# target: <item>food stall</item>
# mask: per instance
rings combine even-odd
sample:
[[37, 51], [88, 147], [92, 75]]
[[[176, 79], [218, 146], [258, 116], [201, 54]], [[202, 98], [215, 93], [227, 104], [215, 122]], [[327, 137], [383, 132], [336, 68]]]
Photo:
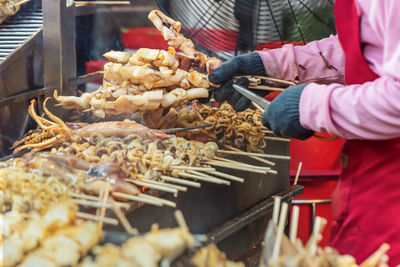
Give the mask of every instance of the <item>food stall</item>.
[[[72, 237], [87, 231], [89, 243], [80, 243], [79, 253], [69, 250], [71, 256], [59, 257], [58, 262], [75, 263], [99, 242], [112, 242], [112, 232], [126, 241], [132, 234], [149, 232], [155, 222], [161, 228], [177, 227], [174, 210], [180, 210], [185, 218], [185, 223], [192, 234], [206, 237], [202, 244], [215, 243], [230, 259], [243, 260], [260, 252], [265, 227], [272, 216], [274, 196], [281, 196], [283, 202], [289, 202], [303, 191], [302, 186], [289, 186], [289, 143], [266, 139], [270, 134], [258, 123], [260, 112], [254, 109], [245, 116], [255, 116], [251, 126], [256, 129], [259, 140], [254, 144], [240, 138], [240, 142], [225, 137], [228, 124], [221, 128], [204, 127], [207, 118], [223, 119], [219, 107], [197, 103], [187, 106], [204, 115], [195, 125], [195, 131], [186, 130], [182, 123], [171, 124], [166, 127], [151, 127], [151, 120], [146, 121], [150, 128], [135, 123], [134, 116], [128, 121], [114, 117], [106, 119], [88, 114], [98, 108], [92, 106], [90, 111], [78, 108], [69, 108], [67, 96], [86, 95], [78, 91], [79, 87], [111, 73], [99, 71], [78, 76], [78, 60], [75, 44], [85, 37], [77, 35], [77, 18], [101, 13], [136, 14], [138, 18], [131, 27], [150, 26], [146, 16], [157, 6], [138, 1], [131, 5], [124, 0], [107, 5], [81, 1], [57, 1], [45, 0], [25, 3], [18, 14], [6, 19], [0, 27], [0, 56], [1, 95], [0, 106], [1, 141], [2, 209], [2, 219], [22, 226], [4, 233], [4, 257], [10, 256], [12, 251], [16, 253], [7, 266], [22, 263], [27, 265], [63, 251], [47, 251], [52, 245], [56, 244], [61, 230], [69, 233], [60, 235]], [[172, 158], [173, 162], [161, 167], [162, 158], [147, 160], [137, 155], [129, 160], [127, 154], [139, 152], [132, 147], [123, 146], [137, 143], [143, 147], [142, 153]], [[134, 54], [124, 52], [120, 54], [108, 54], [109, 64], [120, 64], [117, 57], [124, 54], [131, 58]], [[187, 140], [180, 137], [195, 138], [199, 132], [206, 135], [208, 144]], [[29, 233], [27, 229], [32, 229], [32, 243], [22, 246], [22, 235]], [[20, 219], [27, 214], [35, 214], [29, 226]], [[96, 159], [87, 156], [90, 147], [102, 148], [95, 152]], [[104, 239], [90, 221], [100, 224], [105, 234]], [[222, 110], [230, 116], [235, 112], [227, 104]], [[54, 238], [44, 242], [44, 233], [51, 233]], [[154, 253], [155, 260], [170, 253]], [[74, 217], [86, 221], [82, 225], [73, 221]], [[107, 158], [107, 153], [119, 152], [118, 156]], [[240, 118], [228, 123], [243, 123]], [[53, 181], [51, 185], [46, 185], [46, 179]], [[122, 143], [122, 147], [115, 147], [116, 142]], [[61, 224], [57, 217], [66, 218]], [[53, 195], [53, 189], [61, 193]], [[136, 164], [143, 159], [144, 165]], [[104, 254], [99, 250], [93, 254]], [[54, 207], [51, 202], [60, 203]], [[113, 151], [106, 152], [111, 146]]]

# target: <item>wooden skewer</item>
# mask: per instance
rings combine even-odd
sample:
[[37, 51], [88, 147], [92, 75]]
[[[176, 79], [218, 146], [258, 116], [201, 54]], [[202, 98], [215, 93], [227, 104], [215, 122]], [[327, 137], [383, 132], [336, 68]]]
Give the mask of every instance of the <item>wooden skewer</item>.
[[[267, 164], [273, 166], [275, 166], [275, 163], [271, 161], [266, 160], [262, 158], [255, 156], [249, 156], [249, 157], [259, 161]], [[241, 151], [241, 150], [229, 145], [223, 145], [227, 148], [234, 151]]]
[[154, 184], [164, 186], [170, 187], [176, 189], [180, 191], [186, 192], [187, 191], [187, 187], [171, 184], [163, 182], [156, 181], [144, 179], [141, 179], [141, 181]]
[[267, 174], [267, 170], [252, 169], [244, 166], [233, 165], [233, 164], [221, 162], [222, 161], [211, 160], [206, 163], [212, 165], [226, 168], [239, 170], [243, 171], [247, 171], [256, 173]]
[[139, 180], [127, 179], [124, 180], [133, 183], [137, 185], [151, 188], [162, 191], [174, 194], [177, 194], [178, 192], [178, 190], [174, 188], [168, 187], [146, 182], [143, 182]]
[[276, 238], [273, 249], [272, 257], [273, 261], [277, 259], [279, 255], [280, 247], [282, 239], [287, 216], [288, 206], [288, 205], [285, 201], [282, 205], [281, 211], [280, 214], [279, 223], [277, 231]]
[[266, 129], [264, 130], [263, 128], [261, 131], [266, 134], [274, 134], [274, 132]]
[[[220, 180], [217, 178], [210, 179], [210, 178], [204, 176], [198, 175], [196, 175], [192, 173], [182, 172], [181, 172], [176, 173], [180, 176], [188, 178], [195, 179], [201, 181], [214, 183], [219, 184], [221, 184]], [[191, 172], [193, 172], [192, 170]]]
[[81, 212], [77, 212], [76, 216], [80, 218], [86, 219], [89, 220], [96, 221], [108, 224], [114, 225], [118, 225], [118, 220], [114, 219], [115, 218], [110, 218], [98, 216], [92, 214]]
[[160, 201], [152, 200], [154, 199], [145, 198], [141, 196], [137, 196], [123, 193], [117, 192], [113, 192], [112, 195], [118, 197], [123, 198], [134, 201], [141, 202], [147, 204], [149, 204], [157, 206], [163, 206], [163, 203]]
[[93, 5], [129, 5], [130, 3], [130, 1], [75, 1], [74, 0], [75, 6], [80, 7], [78, 6]]
[[[70, 192], [70, 195], [74, 198], [76, 198], [72, 201], [77, 201], [77, 200], [81, 201], [87, 199], [85, 200], [92, 200], [96, 202], [97, 203], [99, 203], [99, 198], [95, 196], [83, 194]], [[126, 209], [127, 209], [131, 206], [127, 203], [119, 202], [118, 201], [114, 201], [118, 207]], [[88, 205], [92, 203], [92, 202], [89, 201], [89, 203]], [[111, 204], [110, 200], [108, 204]], [[76, 204], [80, 205], [79, 203]], [[86, 204], [81, 204], [84, 205]]]
[[273, 196], [274, 200], [273, 214], [272, 218], [273, 222], [277, 225], [278, 224], [279, 210], [280, 212], [281, 197], [279, 196]]
[[174, 213], [175, 217], [176, 220], [179, 226], [179, 227], [184, 228], [188, 228], [187, 224], [184, 218], [183, 214], [180, 210], [176, 210]]
[[299, 207], [297, 206], [293, 206], [292, 213], [292, 217], [291, 221], [290, 232], [289, 237], [290, 235], [290, 241], [294, 244], [295, 244], [297, 236], [298, 223], [299, 217]]
[[211, 180], [215, 180], [216, 182], [216, 183], [228, 185], [229, 187], [230, 183], [231, 182], [222, 179], [211, 176], [207, 174], [196, 171], [188, 171], [191, 173], [197, 175], [202, 176]]
[[254, 76], [252, 77], [258, 78], [263, 80], [267, 80], [276, 82], [289, 85], [292, 86], [297, 85], [293, 82], [289, 81], [276, 78], [269, 77], [263, 76]]
[[112, 205], [109, 203], [103, 203], [91, 201], [78, 199], [73, 199], [72, 201], [78, 205], [99, 208], [105, 207], [106, 208], [112, 208]]
[[31, 1], [32, 0], [24, 0], [20, 1], [11, 5], [10, 6], [10, 7], [14, 7], [17, 6], [22, 5]]
[[287, 89], [285, 88], [273, 87], [262, 85], [256, 85], [254, 86], [250, 86], [248, 87], [249, 89], [260, 90], [277, 91], [283, 91]]
[[253, 101], [251, 102], [254, 107], [255, 107], [263, 113], [265, 112], [265, 109], [264, 109], [256, 103]]
[[264, 136], [265, 141], [266, 140], [277, 141], [290, 142], [291, 140], [287, 138], [276, 137]]
[[379, 266], [377, 265], [381, 260], [382, 258], [390, 248], [390, 245], [386, 243], [383, 243], [375, 252], [364, 261], [360, 264], [360, 267], [366, 267]]
[[[100, 193], [100, 203], [103, 204], [103, 205], [100, 209], [99, 213], [100, 217], [104, 218], [106, 213], [106, 207], [104, 207], [104, 203], [105, 204], [107, 204], [110, 190], [109, 184], [107, 182], [102, 188], [102, 189]], [[103, 222], [101, 221], [99, 221], [99, 227], [101, 230], [103, 226]]]
[[201, 167], [184, 166], [170, 166], [171, 169], [186, 170], [203, 171], [215, 171], [215, 168]]
[[290, 156], [277, 155], [267, 154], [256, 153], [240, 151], [219, 150], [218, 150], [218, 152], [223, 153], [229, 154], [233, 154], [249, 156], [255, 156], [267, 158], [279, 159], [290, 160]]
[[138, 234], [138, 230], [133, 228], [129, 222], [126, 217], [122, 212], [118, 206], [117, 206], [115, 201], [113, 200], [111, 200], [111, 204], [114, 211], [116, 215], [122, 224], [125, 230], [130, 234]]
[[221, 157], [215, 157], [216, 160], [220, 160], [221, 161], [226, 162], [240, 166], [243, 166], [249, 168], [253, 168], [263, 170], [267, 170], [267, 171], [271, 169], [270, 167], [264, 167], [260, 166], [252, 165], [245, 163], [241, 163], [243, 162], [236, 161], [229, 159], [228, 159]]
[[187, 180], [174, 177], [167, 176], [165, 175], [161, 175], [161, 179], [162, 179], [166, 181], [172, 182], [185, 185], [194, 187], [199, 188], [201, 187], [201, 184], [197, 182]]
[[141, 193], [139, 196], [146, 198], [151, 199], [155, 201], [159, 201], [163, 203], [163, 204], [167, 206], [174, 207], [174, 208], [176, 207], [176, 203], [175, 202], [160, 198], [147, 194]]
[[297, 185], [298, 180], [301, 170], [302, 166], [302, 162], [300, 162], [298, 166], [298, 167], [295, 178], [294, 183], [293, 185]]
[[218, 171], [208, 171], [207, 173], [214, 175], [215, 175], [228, 179], [242, 183], [244, 182], [244, 179], [239, 177], [228, 174], [223, 173]]

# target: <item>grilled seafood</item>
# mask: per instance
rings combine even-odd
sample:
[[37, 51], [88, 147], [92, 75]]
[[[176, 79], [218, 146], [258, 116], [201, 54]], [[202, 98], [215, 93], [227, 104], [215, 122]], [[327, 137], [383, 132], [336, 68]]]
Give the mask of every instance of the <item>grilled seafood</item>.
[[[245, 147], [247, 151], [262, 153], [266, 146], [265, 135], [266, 128], [261, 124], [261, 117], [262, 113], [258, 110], [247, 109], [241, 112], [236, 112], [230, 104], [224, 102], [219, 108], [197, 103], [194, 101], [191, 106], [181, 108], [177, 111], [172, 109], [164, 115], [160, 114], [158, 118], [152, 118], [156, 113], [149, 114], [144, 113], [142, 122], [152, 128], [183, 128], [206, 124], [212, 124], [212, 127], [191, 132], [192, 136], [187, 138], [198, 140], [201, 138], [208, 140], [217, 140], [221, 143], [234, 146], [238, 148]], [[170, 119], [164, 119], [167, 115]]]
[[158, 131], [151, 130], [133, 121], [117, 121], [103, 122], [91, 124], [68, 124], [68, 125], [59, 118], [51, 113], [46, 107], [46, 103], [50, 98], [46, 98], [43, 105], [44, 112], [53, 121], [50, 121], [37, 115], [35, 108], [35, 100], [32, 100], [29, 109], [29, 113], [42, 129], [41, 131], [31, 131], [21, 140], [14, 143], [12, 148], [15, 148], [14, 153], [29, 148], [33, 148], [33, 151], [37, 151], [56, 146], [68, 141], [78, 141], [82, 139], [90, 137], [93, 133], [99, 133], [106, 137], [110, 136], [125, 137], [131, 134], [135, 134], [149, 140], [167, 139], [171, 137], [171, 136]]
[[223, 63], [215, 57], [210, 58], [206, 55], [197, 51], [194, 46], [193, 42], [189, 39], [186, 39], [180, 32], [182, 26], [180, 22], [175, 21], [164, 14], [158, 10], [152, 10], [148, 16], [149, 20], [151, 20], [155, 27], [159, 30], [161, 34], [171, 47], [179, 49], [189, 57], [194, 59], [194, 66], [204, 66], [208, 74], [212, 72], [219, 67]]
[[[115, 115], [130, 114], [137, 111], [152, 111], [174, 107], [191, 100], [201, 98], [207, 98], [209, 94], [208, 89], [210, 85], [207, 75], [216, 69], [222, 63], [217, 58], [210, 58], [206, 55], [195, 50], [192, 42], [179, 33], [181, 24], [172, 20], [157, 10], [153, 10], [148, 17], [160, 31], [171, 46], [166, 50], [142, 48], [132, 54], [120, 51], [111, 51], [103, 55], [110, 61], [104, 65], [104, 78], [102, 86], [96, 91], [92, 93], [85, 93], [80, 96], [59, 96], [55, 93], [54, 98], [65, 108], [92, 111], [95, 116], [103, 119], [108, 115]], [[187, 55], [178, 55], [175, 49], [180, 49]]]
[[22, 260], [24, 253], [36, 248], [41, 240], [50, 232], [61, 228], [71, 224], [75, 217], [77, 210], [77, 206], [70, 200], [65, 201], [56, 203], [50, 207], [42, 216], [33, 214], [31, 216], [28, 220], [24, 220], [21, 224], [13, 226], [14, 230], [10, 235], [6, 237], [2, 243], [0, 244], [2, 253], [0, 255], [4, 258], [0, 259], [4, 266], [13, 266]]
[[79, 266], [82, 267], [90, 267], [115, 266], [156, 267], [161, 258], [169, 255], [174, 252], [188, 247], [190, 248], [194, 246], [194, 239], [193, 237], [186, 228], [167, 229], [154, 229], [145, 235], [138, 237], [133, 237], [128, 240], [120, 247], [111, 244], [107, 244], [103, 246], [98, 246], [93, 249], [93, 253], [97, 256], [93, 259], [90, 257], [86, 257]]
[[202, 248], [198, 251], [196, 253], [191, 260], [191, 263], [198, 267], [218, 266], [225, 267], [244, 267], [245, 265], [241, 262], [237, 262], [228, 261], [225, 254], [223, 252], [219, 251], [216, 245], [215, 244], [211, 244], [206, 247]]
[[156, 141], [144, 140], [134, 135], [128, 136], [124, 138], [113, 137], [109, 138], [96, 134], [83, 143], [65, 143], [57, 149], [54, 148], [52, 152], [65, 152], [70, 153], [81, 159], [90, 163], [104, 163], [111, 162], [119, 165], [129, 178], [136, 179], [159, 179], [162, 174], [176, 176], [176, 170], [171, 169], [172, 166], [201, 166], [203, 159], [210, 159], [214, 158], [218, 148], [217, 144], [211, 142], [206, 144], [194, 141], [188, 141], [182, 138], [176, 137], [161, 141]]

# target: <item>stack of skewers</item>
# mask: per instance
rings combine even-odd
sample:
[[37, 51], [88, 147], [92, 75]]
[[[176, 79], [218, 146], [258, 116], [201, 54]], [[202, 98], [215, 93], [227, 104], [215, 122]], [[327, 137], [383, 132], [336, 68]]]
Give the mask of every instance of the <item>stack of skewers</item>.
[[387, 267], [388, 258], [386, 254], [390, 247], [385, 243], [380, 246], [372, 255], [359, 265], [357, 265], [355, 259], [350, 255], [342, 255], [333, 248], [329, 247], [322, 248], [317, 245], [322, 239], [322, 233], [326, 224], [326, 220], [320, 217], [316, 217], [312, 234], [307, 243], [303, 245], [300, 239], [297, 238], [297, 230], [299, 215], [299, 206], [293, 206], [289, 237], [285, 236], [284, 231], [288, 210], [288, 204], [284, 202], [280, 208], [280, 198], [278, 195], [275, 199], [273, 217], [269, 223], [265, 234], [264, 245], [259, 267], [309, 266], [318, 267], [328, 266], [339, 267]]

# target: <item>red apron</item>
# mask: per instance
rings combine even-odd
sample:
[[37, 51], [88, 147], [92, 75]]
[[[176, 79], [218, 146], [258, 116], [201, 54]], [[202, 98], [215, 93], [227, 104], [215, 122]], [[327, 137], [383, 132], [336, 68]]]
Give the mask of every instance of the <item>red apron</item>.
[[[338, 186], [333, 196], [333, 208], [334, 222], [332, 226], [331, 242], [333, 247], [337, 248], [340, 252], [353, 255], [359, 263], [365, 259], [379, 247], [382, 243], [386, 242], [390, 244], [391, 248], [389, 252], [389, 265], [394, 266], [400, 264], [400, 138], [389, 140], [378, 141], [362, 140], [348, 140], [343, 147], [343, 169]], [[359, 18], [354, 0], [335, 0], [335, 13], [338, 36], [346, 56], [345, 65], [345, 78], [346, 84], [359, 84], [375, 80], [379, 76], [372, 71], [364, 57], [360, 43]]]

